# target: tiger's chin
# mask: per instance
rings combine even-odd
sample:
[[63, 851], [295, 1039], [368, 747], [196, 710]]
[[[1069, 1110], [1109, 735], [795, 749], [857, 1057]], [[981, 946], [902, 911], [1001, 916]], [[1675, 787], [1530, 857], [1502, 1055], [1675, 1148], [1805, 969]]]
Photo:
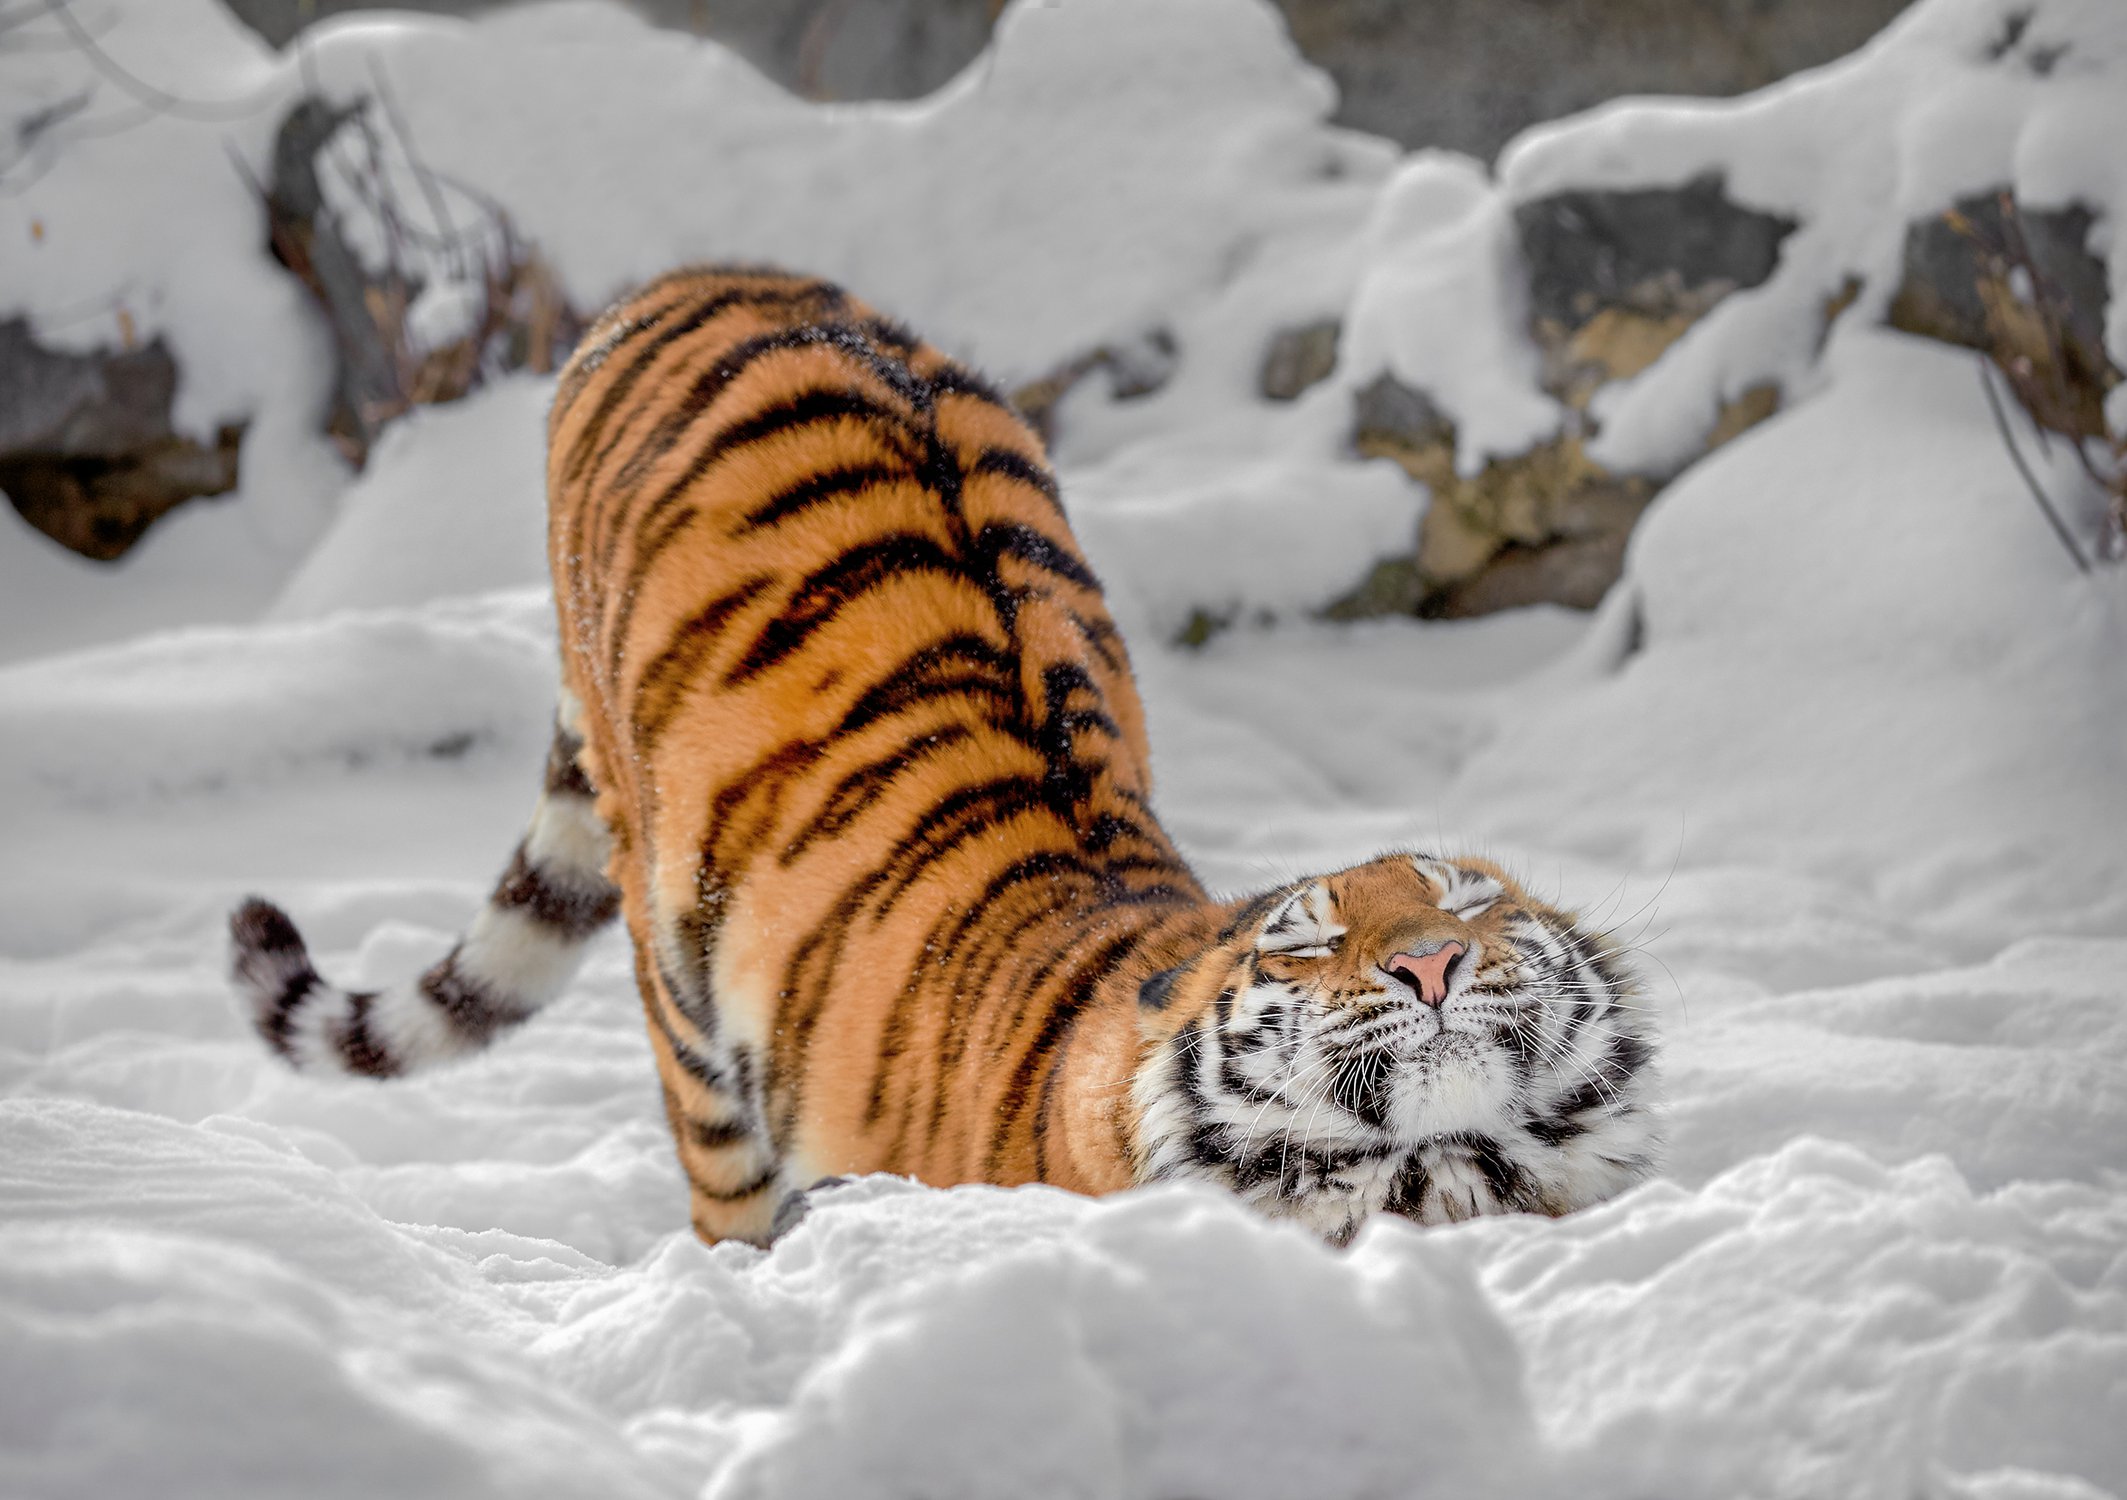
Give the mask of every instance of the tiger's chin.
[[1602, 1140], [1550, 1144], [1510, 1119], [1447, 1099], [1415, 1112], [1413, 1117], [1442, 1127], [1420, 1133], [1399, 1129], [1394, 1139], [1358, 1146], [1337, 1140], [1290, 1140], [1222, 1159], [1204, 1157], [1162, 1174], [1164, 1180], [1203, 1180], [1234, 1192], [1266, 1217], [1304, 1226], [1334, 1246], [1346, 1245], [1373, 1218], [1386, 1216], [1431, 1226], [1508, 1213], [1558, 1217], [1603, 1202], [1653, 1174], [1660, 1143], [1651, 1119]]
[[[1188, 1155], [1168, 1151], [1160, 1180], [1204, 1180], [1236, 1193], [1264, 1216], [1304, 1226], [1335, 1246], [1349, 1243], [1369, 1220], [1384, 1215], [1428, 1225], [1452, 1224], [1483, 1216], [1510, 1214], [1562, 1215], [1602, 1202], [1653, 1174], [1661, 1143], [1653, 1112], [1621, 1104], [1601, 1131], [1552, 1139], [1542, 1123], [1530, 1122], [1506, 1072], [1478, 1042], [1449, 1034], [1428, 1045], [1428, 1077], [1400, 1085], [1384, 1131], [1286, 1129], [1229, 1135], [1195, 1130]], [[1180, 1120], [1186, 1111], [1177, 1108], [1149, 1111], [1147, 1119]]]
[[1509, 1127], [1513, 1116], [1515, 1080], [1496, 1047], [1474, 1036], [1445, 1030], [1417, 1047], [1401, 1071], [1384, 1117], [1392, 1135], [1414, 1147], [1440, 1135], [1467, 1132], [1498, 1133]]

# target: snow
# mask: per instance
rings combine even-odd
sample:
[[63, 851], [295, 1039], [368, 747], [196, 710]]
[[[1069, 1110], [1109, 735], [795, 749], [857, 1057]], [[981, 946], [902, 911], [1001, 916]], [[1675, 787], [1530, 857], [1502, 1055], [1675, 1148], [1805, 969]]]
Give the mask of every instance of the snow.
[[[318, 618], [345, 609], [416, 605], [461, 595], [546, 584], [547, 569], [543, 512], [545, 488], [545, 429], [551, 382], [517, 375], [489, 385], [451, 405], [419, 408], [386, 430], [363, 472], [343, 493], [329, 531], [284, 585], [271, 610], [276, 619]], [[396, 538], [421, 537], [419, 547], [404, 546]]]
[[[395, 425], [352, 480], [312, 433], [325, 391], [319, 329], [262, 254], [223, 150], [262, 151], [267, 123], [169, 119], [70, 145], [0, 211], [0, 307], [94, 344], [120, 302], [187, 363], [187, 413], [252, 418], [240, 493], [176, 512], [117, 570], [94, 570], [17, 526], [0, 548], [0, 1494], [357, 1495], [1702, 1495], [2084, 1500], [2127, 1490], [2127, 750], [2127, 590], [2116, 567], [2078, 576], [2022, 493], [1963, 353], [1880, 330], [1861, 303], [1818, 349], [1791, 313], [1992, 167], [2089, 195], [2118, 286], [2120, 68], [2116, 10], [2050, 0], [2021, 45], [2076, 44], [2047, 80], [2009, 79], [1982, 59], [2006, 12], [1991, 0], [1927, 0], [1857, 58], [1738, 102], [1635, 101], [1533, 133], [1501, 168], [1380, 148], [1322, 126], [1329, 100], [1260, 7], [1200, 3], [1016, 6], [993, 53], [932, 101], [818, 108], [784, 98], [720, 50], [571, 5], [465, 24], [394, 18], [322, 27], [307, 59], [262, 57], [201, 0], [77, 6], [129, 65], [210, 101], [385, 71], [423, 157], [502, 199], [584, 302], [685, 254], [781, 255], [828, 272], [1011, 379], [1164, 325], [1181, 348], [1171, 382], [1129, 402], [1088, 381], [1057, 414], [1066, 500], [1129, 632], [1154, 734], [1163, 815], [1209, 882], [1233, 890], [1401, 845], [1489, 853], [1611, 926], [1640, 952], [1665, 1035], [1672, 1153], [1663, 1179], [1571, 1219], [1373, 1225], [1345, 1252], [1178, 1186], [1105, 1198], [871, 1180], [830, 1192], [772, 1253], [692, 1238], [623, 941], [603, 940], [564, 999], [487, 1055], [387, 1085], [292, 1076], [249, 1033], [222, 981], [222, 914], [250, 889], [286, 902], [332, 975], [363, 984], [418, 970], [476, 910], [531, 805], [551, 711], [553, 631], [541, 576], [541, 379], [517, 377]], [[1344, 451], [1351, 391], [1387, 367], [1436, 391], [1471, 461], [1549, 431], [1499, 253], [1507, 208], [1557, 186], [1677, 182], [1712, 163], [1744, 201], [1804, 219], [1767, 286], [1731, 299], [1605, 408], [1605, 440], [1669, 463], [1720, 391], [1778, 370], [1786, 409], [1680, 475], [1642, 521], [1623, 581], [1593, 617], [1545, 608], [1443, 625], [1307, 618], [1411, 534], [1423, 492]], [[1289, 405], [1254, 399], [1254, 367], [1271, 329], [1344, 313], [1339, 371]], [[134, 172], [168, 174], [175, 219], [40, 262], [23, 225], [107, 224]], [[2096, 503], [2057, 444], [2044, 472], [2088, 538]], [[40, 100], [63, 94], [65, 54], [0, 59]], [[1200, 652], [1165, 644], [1198, 607], [1234, 621]]]
[[1540, 362], [1534, 347], [1517, 332], [1526, 321], [1510, 211], [1480, 162], [1443, 152], [1417, 152], [1384, 189], [1365, 233], [1365, 272], [1350, 301], [1350, 348], [1341, 352], [1347, 371], [1366, 374], [1385, 371], [1428, 396], [1456, 422], [1457, 469], [1474, 475], [1489, 457], [1515, 455], [1555, 435], [1565, 415], [1562, 406], [1539, 388]]

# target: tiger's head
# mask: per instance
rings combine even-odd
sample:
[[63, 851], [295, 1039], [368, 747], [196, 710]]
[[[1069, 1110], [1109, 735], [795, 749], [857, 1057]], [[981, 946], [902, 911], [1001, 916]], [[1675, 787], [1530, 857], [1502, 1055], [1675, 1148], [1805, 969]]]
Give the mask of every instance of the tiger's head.
[[1560, 1214], [1607, 1198], [1653, 1171], [1659, 1144], [1652, 1026], [1636, 982], [1617, 948], [1486, 861], [1397, 854], [1278, 889], [1240, 906], [1213, 948], [1142, 981], [1138, 994], [1145, 1051], [1134, 1082], [1140, 1181], [1202, 1179], [1223, 1183], [1270, 1215], [1298, 1220], [1341, 1243], [1377, 1210], [1432, 1223], [1516, 1210]]

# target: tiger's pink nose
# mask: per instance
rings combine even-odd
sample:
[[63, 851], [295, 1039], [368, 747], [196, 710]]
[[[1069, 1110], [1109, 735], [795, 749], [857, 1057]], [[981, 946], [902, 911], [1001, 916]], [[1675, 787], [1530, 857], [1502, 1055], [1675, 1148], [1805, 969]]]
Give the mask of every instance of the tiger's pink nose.
[[1421, 1001], [1430, 1006], [1438, 1007], [1444, 1002], [1447, 992], [1447, 975], [1450, 968], [1466, 951], [1465, 945], [1451, 941], [1426, 954], [1397, 953], [1383, 964], [1386, 970], [1410, 985]]

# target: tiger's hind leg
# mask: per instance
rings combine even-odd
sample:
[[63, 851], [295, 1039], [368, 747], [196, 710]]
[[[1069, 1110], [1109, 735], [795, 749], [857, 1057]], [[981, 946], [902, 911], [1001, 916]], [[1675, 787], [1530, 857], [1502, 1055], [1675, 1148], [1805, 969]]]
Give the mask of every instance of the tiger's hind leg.
[[705, 1242], [734, 1238], [764, 1245], [771, 1240], [778, 1211], [790, 1190], [783, 1177], [783, 1159], [767, 1132], [757, 1064], [749, 1048], [725, 1045], [705, 980], [686, 979], [684, 924], [666, 923], [653, 941], [636, 940], [636, 968], [667, 1114], [681, 1164], [690, 1182], [692, 1224]]
[[353, 992], [331, 985], [317, 974], [296, 926], [279, 908], [254, 896], [231, 914], [232, 982], [249, 1003], [255, 1027], [270, 1047], [298, 1069], [384, 1077], [397, 1075], [480, 1049], [553, 1001], [572, 977], [591, 938], [617, 914], [620, 894], [606, 876], [611, 837], [594, 809], [593, 791], [582, 767], [574, 701], [564, 693], [540, 798], [528, 830], [486, 904], [457, 946], [415, 981], [374, 992]]

